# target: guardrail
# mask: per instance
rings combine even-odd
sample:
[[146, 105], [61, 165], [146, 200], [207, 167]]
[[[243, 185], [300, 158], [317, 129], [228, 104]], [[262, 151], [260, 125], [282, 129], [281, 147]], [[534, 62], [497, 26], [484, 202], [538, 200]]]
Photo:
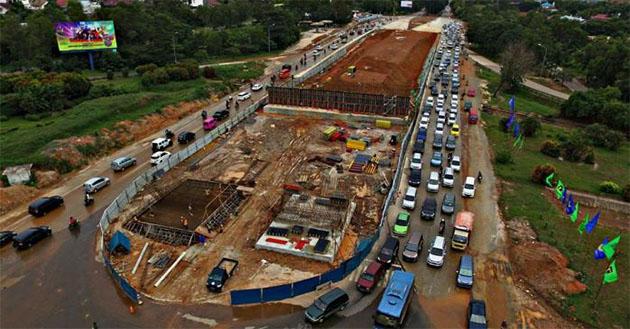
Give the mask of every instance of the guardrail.
[[228, 131], [257, 110], [261, 104], [266, 103], [266, 97], [259, 100], [243, 110], [237, 113], [231, 118], [184, 149], [174, 154], [165, 162], [146, 171], [125, 188], [104, 211], [99, 221], [100, 232], [98, 252], [109, 270], [120, 287], [131, 299], [132, 301], [140, 303], [139, 298], [132, 298], [134, 295], [132, 287], [116, 269], [110, 263], [106, 254], [104, 243], [105, 235], [108, 231], [110, 225], [118, 216], [131, 199], [148, 184], [160, 177], [169, 170], [212, 142], [221, 135]]

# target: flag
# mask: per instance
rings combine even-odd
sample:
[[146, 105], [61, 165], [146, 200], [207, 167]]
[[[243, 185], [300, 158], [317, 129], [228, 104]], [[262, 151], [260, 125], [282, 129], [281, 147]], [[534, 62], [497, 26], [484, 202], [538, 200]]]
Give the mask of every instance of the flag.
[[602, 249], [608, 259], [610, 260], [615, 253], [615, 249], [618, 244], [620, 240], [621, 235], [619, 235], [614, 239], [612, 240], [602, 247]]
[[563, 195], [563, 193], [565, 189], [565, 187], [561, 180], [559, 180], [556, 186], [556, 188], [555, 190], [557, 199], [560, 199]]
[[515, 137], [520, 137], [520, 126], [518, 122], [517, 122], [514, 124], [513, 137], [517, 138]]
[[551, 173], [550, 175], [546, 177], [545, 182], [548, 187], [552, 187], [552, 180], [555, 175], [555, 173]]
[[566, 204], [568, 200], [567, 195], [568, 197], [568, 190], [566, 188], [562, 191], [562, 195], [560, 199], [562, 204], [565, 205], [566, 205]]
[[512, 96], [509, 101], [508, 103], [510, 108], [510, 112], [514, 112], [515, 110], [515, 100], [514, 96]]
[[617, 281], [618, 279], [617, 269], [616, 267], [615, 260], [613, 260], [613, 261], [609, 266], [604, 275], [603, 284], [609, 283], [613, 283]]
[[596, 225], [600, 216], [601, 212], [600, 210], [591, 220], [590, 220], [586, 226], [585, 231], [589, 234], [592, 232]]
[[573, 212], [571, 214], [570, 218], [573, 223], [575, 223], [577, 221], [579, 214], [579, 201], [575, 206], [575, 208]]
[[589, 220], [589, 214], [587, 213], [586, 212], [585, 216], [582, 221], [579, 227], [578, 226], [578, 231], [580, 234], [581, 235], [583, 234], [586, 227], [587, 223]]
[[567, 202], [565, 211], [567, 215], [571, 215], [574, 211], [575, 207], [575, 203], [571, 194], [569, 197]]
[[603, 259], [606, 257], [605, 253], [603, 252], [603, 248], [608, 242], [608, 237], [605, 237], [601, 244], [598, 247], [595, 251], [594, 253], [594, 257], [596, 260]]
[[522, 135], [519, 135], [517, 139], [513, 142], [513, 147], [520, 147], [518, 146], [522, 147], [522, 144], [523, 140]]

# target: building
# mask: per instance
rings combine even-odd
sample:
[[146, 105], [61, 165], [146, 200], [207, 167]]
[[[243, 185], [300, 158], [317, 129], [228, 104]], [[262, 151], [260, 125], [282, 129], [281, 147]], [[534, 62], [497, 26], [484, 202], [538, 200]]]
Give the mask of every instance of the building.
[[21, 184], [25, 184], [31, 180], [31, 172], [32, 164], [27, 164], [23, 165], [15, 166], [11, 167], [7, 167], [2, 174], [6, 176], [8, 180], [11, 185]]

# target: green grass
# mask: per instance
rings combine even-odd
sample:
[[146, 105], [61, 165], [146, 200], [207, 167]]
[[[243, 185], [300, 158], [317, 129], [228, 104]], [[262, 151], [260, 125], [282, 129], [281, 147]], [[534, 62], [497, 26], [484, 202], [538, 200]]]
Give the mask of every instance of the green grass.
[[625, 142], [619, 150], [613, 151], [601, 148], [594, 148], [597, 168], [588, 164], [563, 161], [544, 155], [539, 151], [542, 144], [546, 139], [557, 139], [557, 135], [568, 133], [562, 128], [542, 123], [542, 127], [534, 137], [526, 137], [522, 150], [513, 150], [512, 145], [513, 138], [510, 134], [502, 132], [497, 125], [500, 117], [485, 114], [483, 118], [487, 126], [486, 133], [492, 146], [496, 152], [503, 150], [511, 151], [514, 160], [512, 164], [500, 164], [495, 167], [497, 174], [503, 178], [520, 183], [528, 182], [533, 169], [536, 165], [548, 163], [555, 166], [560, 176], [570, 189], [579, 190], [595, 194], [602, 194], [598, 188], [600, 183], [605, 180], [611, 180], [622, 186], [630, 183], [630, 143]]
[[214, 66], [215, 72], [218, 78], [228, 80], [246, 80], [255, 79], [261, 76], [264, 72], [265, 64], [261, 62], [248, 62], [246, 63]]
[[[536, 113], [548, 117], [557, 116], [560, 112], [559, 104], [557, 103], [536, 95], [527, 88], [524, 87], [514, 94], [504, 93], [500, 93], [489, 102], [493, 105], [503, 109], [509, 109], [508, 101], [512, 95], [515, 95], [516, 105], [516, 111], [529, 113], [530, 112]], [[491, 94], [496, 90], [500, 80], [500, 75], [488, 69], [482, 68], [477, 69], [477, 76], [488, 81], [488, 89]]]
[[213, 57], [208, 60], [203, 62], [202, 64], [213, 64], [225, 62], [229, 62], [245, 60], [251, 61], [256, 60], [262, 59], [268, 57], [274, 57], [280, 55], [284, 50], [275, 50], [270, 52], [262, 52], [254, 54], [245, 54], [234, 56], [227, 56]]

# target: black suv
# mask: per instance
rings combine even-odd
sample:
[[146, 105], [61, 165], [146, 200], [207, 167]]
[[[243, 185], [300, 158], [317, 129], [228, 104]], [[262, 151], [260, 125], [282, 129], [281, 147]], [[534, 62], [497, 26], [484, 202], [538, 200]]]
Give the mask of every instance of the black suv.
[[397, 255], [399, 247], [399, 241], [397, 238], [389, 236], [381, 249], [377, 258], [380, 263], [387, 265], [392, 265], [393, 261]]
[[410, 173], [408, 177], [408, 184], [411, 186], [418, 187], [421, 183], [421, 170], [419, 169], [411, 169]]
[[52, 231], [50, 227], [46, 226], [39, 226], [30, 228], [20, 233], [13, 238], [13, 246], [18, 250], [30, 248], [33, 245], [45, 238], [52, 235]]
[[46, 215], [49, 212], [63, 205], [64, 201], [63, 197], [59, 196], [54, 196], [50, 197], [43, 197], [38, 199], [29, 205], [28, 209], [28, 213], [34, 216], [39, 217]]
[[422, 206], [421, 213], [421, 218], [427, 220], [434, 220], [435, 218], [437, 206], [437, 202], [435, 198], [431, 197], [427, 197], [424, 201]]
[[230, 114], [228, 110], [221, 110], [219, 111], [218, 111], [213, 114], [213, 118], [220, 121], [230, 116], [228, 115]]
[[181, 144], [186, 144], [194, 140], [196, 137], [195, 133], [187, 131], [183, 131], [185, 132], [181, 132], [178, 136], [178, 142]]

